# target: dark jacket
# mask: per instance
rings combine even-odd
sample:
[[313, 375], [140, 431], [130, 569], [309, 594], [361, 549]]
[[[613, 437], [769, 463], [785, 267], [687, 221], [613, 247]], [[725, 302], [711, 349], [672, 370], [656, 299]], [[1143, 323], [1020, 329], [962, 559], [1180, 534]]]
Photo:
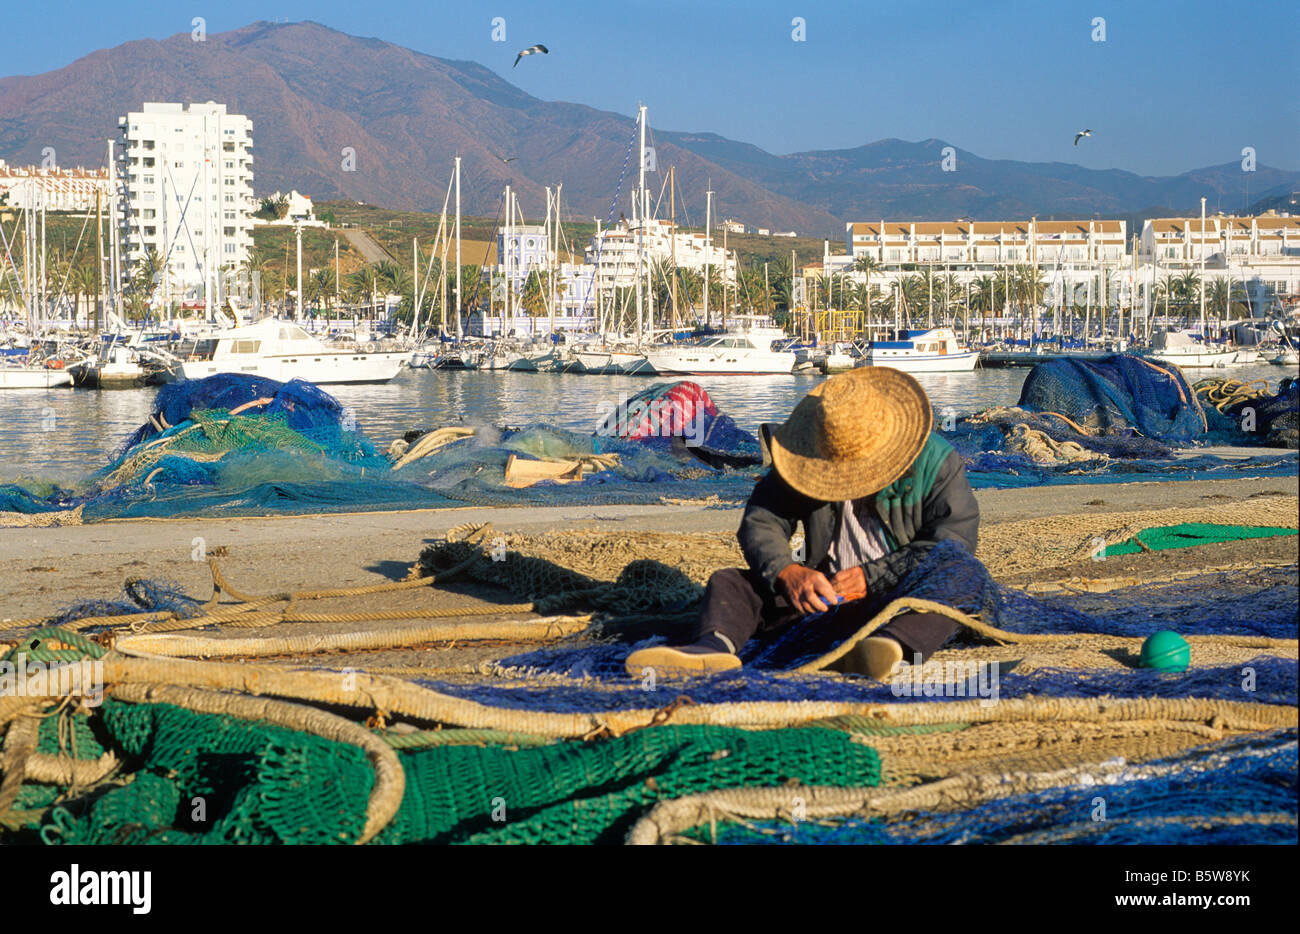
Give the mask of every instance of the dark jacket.
[[[894, 551], [863, 566], [868, 592], [876, 596], [887, 592], [924, 559], [927, 552], [940, 540], [954, 539], [974, 554], [977, 544], [979, 508], [968, 481], [961, 456], [939, 436], [932, 434], [923, 452], [896, 483], [864, 499], [883, 525]], [[825, 559], [839, 524], [842, 504], [813, 500], [795, 491], [772, 469], [757, 484], [743, 515], [737, 538], [747, 562], [775, 592], [777, 575], [794, 561], [790, 544], [797, 523], [804, 523], [805, 565], [816, 569]]]

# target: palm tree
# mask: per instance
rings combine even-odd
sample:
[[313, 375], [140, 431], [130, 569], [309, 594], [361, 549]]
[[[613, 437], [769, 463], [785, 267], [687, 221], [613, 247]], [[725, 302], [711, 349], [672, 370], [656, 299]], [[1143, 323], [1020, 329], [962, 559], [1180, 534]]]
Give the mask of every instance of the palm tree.
[[334, 270], [330, 267], [322, 267], [314, 271], [309, 277], [305, 290], [307, 298], [316, 304], [317, 309], [324, 306], [328, 314], [330, 302], [334, 294], [335, 279]]
[[97, 308], [96, 299], [99, 289], [99, 282], [98, 271], [88, 254], [72, 271], [68, 286], [74, 297], [74, 323], [83, 295], [88, 301], [90, 306], [87, 312], [87, 322], [89, 323]]
[[1193, 307], [1199, 308], [1201, 289], [1201, 280], [1198, 274], [1192, 271], [1188, 271], [1182, 275], [1174, 277], [1170, 284], [1170, 295], [1177, 307], [1182, 308], [1184, 315], [1185, 325], [1190, 326], [1191, 316]]
[[928, 288], [924, 273], [914, 273], [903, 277], [899, 282], [900, 302], [902, 306], [902, 327], [910, 328], [913, 313], [918, 313], [921, 308], [927, 307], [928, 301]]

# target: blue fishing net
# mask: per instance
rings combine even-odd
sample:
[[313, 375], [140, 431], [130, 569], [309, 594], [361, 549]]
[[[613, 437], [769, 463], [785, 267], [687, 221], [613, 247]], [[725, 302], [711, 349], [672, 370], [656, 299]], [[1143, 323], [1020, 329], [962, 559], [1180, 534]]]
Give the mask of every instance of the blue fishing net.
[[[566, 668], [544, 650], [502, 659], [501, 666], [512, 666], [523, 681], [466, 684], [429, 679], [415, 679], [432, 690], [495, 707], [566, 713], [660, 708], [684, 698], [696, 704], [811, 701], [875, 704], [966, 699], [991, 701], [1035, 696], [1208, 698], [1270, 704], [1296, 704], [1299, 672], [1295, 659], [1260, 656], [1245, 663], [1171, 673], [1139, 668], [1080, 670], [1043, 668], [1024, 674], [1011, 670], [994, 675], [991, 668], [972, 675], [964, 668], [956, 680], [945, 680], [940, 674], [911, 677], [906, 670], [887, 685], [862, 677], [819, 674], [795, 674], [748, 668], [699, 677], [675, 679], [628, 676], [622, 664], [629, 652], [606, 647], [591, 654], [585, 664], [568, 657]], [[551, 675], [551, 683], [535, 678], [539, 672]], [[648, 641], [633, 646], [632, 650], [656, 643]]]
[[1018, 405], [1035, 412], [1053, 412], [1065, 416], [1080, 426], [1110, 434], [1134, 430], [1144, 437], [1187, 442], [1204, 433], [1206, 424], [1200, 403], [1182, 371], [1174, 366], [1154, 364], [1130, 355], [1114, 355], [1098, 361], [1059, 359], [1036, 364], [1025, 379]]

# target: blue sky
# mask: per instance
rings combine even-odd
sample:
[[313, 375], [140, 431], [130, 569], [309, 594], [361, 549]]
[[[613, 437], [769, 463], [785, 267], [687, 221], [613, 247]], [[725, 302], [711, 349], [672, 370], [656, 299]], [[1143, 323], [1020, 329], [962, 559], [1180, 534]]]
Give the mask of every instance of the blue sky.
[[[1300, 170], [1300, 3], [1251, 0], [1245, 3], [1083, 0], [893, 3], [818, 0], [534, 2], [382, 2], [223, 1], [76, 3], [54, 1], [10, 6], [6, 16], [10, 34], [0, 72], [29, 75], [58, 68], [89, 52], [133, 39], [189, 32], [192, 17], [203, 16], [211, 33], [262, 20], [314, 20], [348, 33], [385, 39], [436, 56], [479, 61], [540, 99], [572, 101], [632, 115], [641, 100], [650, 107], [650, 125], [673, 130], [712, 131], [777, 152], [851, 147], [889, 136], [912, 140], [938, 137], [983, 157], [1068, 162], [1162, 176], [1241, 159], [1242, 147], [1252, 146], [1261, 164]], [[552, 50], [511, 67], [515, 51], [537, 41]], [[505, 17], [507, 42], [492, 42], [492, 20]], [[796, 16], [804, 20], [806, 41], [792, 40]], [[1105, 19], [1105, 42], [1093, 40], [1097, 16]], [[1094, 135], [1073, 147], [1074, 132], [1087, 126]]]

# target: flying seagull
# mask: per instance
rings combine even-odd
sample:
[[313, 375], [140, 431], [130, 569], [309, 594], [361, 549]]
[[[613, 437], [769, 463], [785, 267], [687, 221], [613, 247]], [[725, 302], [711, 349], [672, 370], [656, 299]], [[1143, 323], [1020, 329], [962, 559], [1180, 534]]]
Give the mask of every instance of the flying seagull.
[[1084, 137], [1091, 137], [1091, 129], [1086, 129], [1078, 133], [1077, 133], [1074, 139], [1074, 146], [1078, 147], [1077, 146], [1080, 139]]
[[521, 59], [526, 56], [538, 53], [549, 54], [549, 50], [543, 45], [539, 44], [535, 44], [519, 52], [512, 67], [517, 67]]

